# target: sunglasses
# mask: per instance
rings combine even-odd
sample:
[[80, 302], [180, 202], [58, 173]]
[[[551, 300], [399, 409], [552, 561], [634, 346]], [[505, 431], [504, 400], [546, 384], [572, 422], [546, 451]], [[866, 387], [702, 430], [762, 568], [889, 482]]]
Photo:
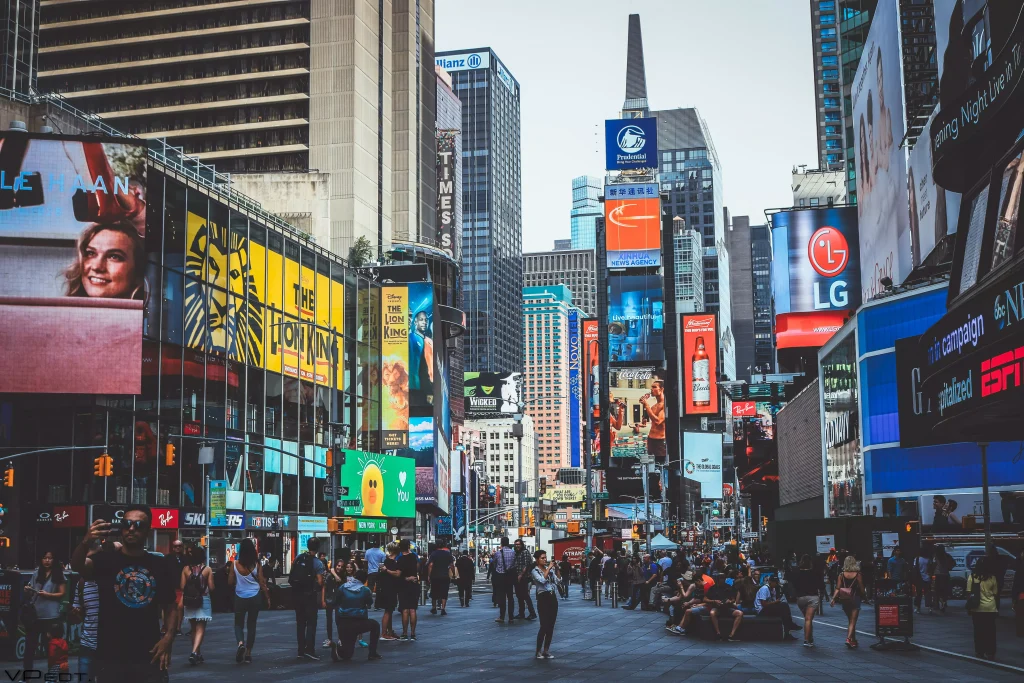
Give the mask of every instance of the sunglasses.
[[135, 530], [139, 530], [144, 531], [150, 529], [150, 524], [148, 521], [140, 520], [135, 520], [121, 519], [120, 524], [122, 531]]

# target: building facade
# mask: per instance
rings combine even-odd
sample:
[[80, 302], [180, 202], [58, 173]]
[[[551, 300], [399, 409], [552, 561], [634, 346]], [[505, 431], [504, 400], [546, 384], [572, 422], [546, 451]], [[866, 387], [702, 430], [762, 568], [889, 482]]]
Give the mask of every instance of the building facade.
[[491, 49], [479, 49], [437, 53], [436, 64], [452, 74], [453, 89], [462, 102], [463, 254], [463, 294], [468, 326], [465, 360], [467, 371], [517, 372], [522, 366], [522, 312], [521, 308], [522, 274], [521, 162], [520, 149], [520, 92], [518, 83]]
[[39, 23], [39, 0], [9, 0], [0, 11], [0, 77], [0, 86], [15, 92], [29, 93], [35, 88], [36, 68], [38, 57]]
[[808, 207], [841, 205], [847, 203], [847, 189], [845, 179], [845, 170], [808, 170], [802, 167], [794, 167], [792, 174], [793, 206]]
[[597, 220], [603, 217], [603, 206], [599, 199], [603, 191], [603, 184], [601, 179], [593, 176], [578, 176], [572, 180], [572, 207], [570, 215], [571, 229], [571, 249], [594, 249], [596, 245], [596, 236]]
[[687, 228], [685, 220], [678, 216], [673, 219], [674, 280], [676, 314], [704, 312], [703, 263], [703, 254], [702, 237], [697, 231]]
[[576, 249], [562, 251], [527, 253], [522, 255], [524, 287], [543, 287], [564, 285], [568, 287], [574, 305], [581, 309], [586, 317], [594, 317], [597, 313], [596, 257], [594, 249]]
[[571, 465], [569, 416], [572, 397], [569, 384], [569, 311], [573, 305], [572, 294], [567, 286], [561, 285], [523, 288], [523, 303], [525, 372], [524, 381], [525, 412], [533, 419], [536, 432], [535, 454], [538, 459], [540, 477], [546, 477], [548, 482], [554, 482], [559, 469]]
[[753, 298], [754, 366], [761, 369], [762, 373], [774, 373], [776, 369], [774, 324], [775, 314], [772, 270], [773, 252], [772, 232], [769, 225], [751, 226], [751, 262]]
[[572, 249], [572, 243], [571, 239], [555, 239], [553, 245], [553, 249], [556, 251], [564, 251]]
[[[303, 212], [285, 203], [299, 192], [302, 202], [325, 216], [316, 241], [345, 257], [356, 238], [365, 237], [377, 253], [389, 247], [394, 229], [405, 239], [432, 239], [434, 223], [434, 145], [433, 0], [333, 3], [322, 0], [263, 1], [241, 5], [231, 0], [207, 2], [128, 3], [102, 0], [88, 3], [41, 3], [38, 78], [41, 91], [60, 93], [73, 104], [120, 129], [146, 139], [163, 138], [201, 160], [235, 174], [258, 174], [246, 188], [270, 199], [264, 204], [275, 213]], [[320, 195], [294, 182], [285, 193], [259, 192], [261, 182], [277, 187], [277, 178], [263, 175], [282, 172], [328, 174]]]
[[737, 379], [752, 382], [751, 375], [773, 374], [775, 367], [774, 335], [773, 331], [774, 307], [771, 270], [772, 258], [771, 230], [767, 225], [751, 226], [749, 216], [735, 216], [730, 219], [728, 233], [731, 271], [730, 276], [733, 299], [732, 319], [736, 346], [736, 361]]
[[[503, 505], [518, 505], [516, 492], [519, 473], [519, 440], [513, 434], [514, 418], [501, 418], [499, 419], [475, 419], [466, 421], [464, 434], [479, 435], [479, 441], [483, 450], [484, 472], [490, 484], [501, 486], [501, 500]], [[533, 474], [535, 451], [535, 427], [533, 419], [527, 414], [522, 417], [523, 431], [521, 457], [522, 476], [527, 483], [528, 497], [535, 489]], [[501, 521], [492, 521], [496, 525], [501, 526]]]

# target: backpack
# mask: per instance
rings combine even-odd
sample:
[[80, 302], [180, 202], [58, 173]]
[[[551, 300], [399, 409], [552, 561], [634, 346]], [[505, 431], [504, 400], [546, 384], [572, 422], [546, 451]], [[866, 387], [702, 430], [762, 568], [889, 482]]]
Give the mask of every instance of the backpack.
[[972, 581], [972, 589], [966, 603], [966, 609], [968, 612], [972, 612], [978, 609], [981, 603], [981, 582], [979, 576], [972, 573], [971, 577]]
[[200, 609], [203, 605], [203, 597], [204, 591], [203, 576], [204, 564], [191, 568], [189, 577], [187, 579], [182, 594], [183, 606], [193, 609]]
[[292, 566], [289, 576], [289, 583], [294, 591], [306, 594], [314, 592], [316, 585], [316, 575], [313, 556], [308, 553], [302, 553], [295, 561]]

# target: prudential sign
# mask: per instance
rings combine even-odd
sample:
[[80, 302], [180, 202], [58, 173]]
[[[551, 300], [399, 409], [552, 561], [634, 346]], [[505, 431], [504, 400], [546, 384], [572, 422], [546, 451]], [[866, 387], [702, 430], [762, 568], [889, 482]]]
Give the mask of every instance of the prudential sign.
[[657, 120], [653, 118], [634, 118], [606, 120], [606, 170], [624, 170], [657, 167]]

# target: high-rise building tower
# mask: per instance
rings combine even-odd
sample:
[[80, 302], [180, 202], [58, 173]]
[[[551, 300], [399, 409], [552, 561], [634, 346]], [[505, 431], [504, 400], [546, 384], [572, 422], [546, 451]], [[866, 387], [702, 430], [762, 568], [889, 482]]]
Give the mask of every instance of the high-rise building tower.
[[88, 2], [41, 2], [39, 54], [39, 90], [60, 93], [73, 104], [121, 129], [144, 138], [161, 138], [223, 171], [231, 172], [242, 190], [260, 197], [266, 208], [287, 216], [324, 246], [345, 257], [356, 238], [366, 237], [376, 253], [389, 249], [393, 232], [401, 239], [430, 242], [433, 237], [435, 197], [433, 19], [434, 0], [303, 0], [238, 2], [234, 0], [169, 0], [155, 4], [97, 0]]
[[771, 277], [772, 247], [770, 230], [767, 225], [751, 226], [749, 216], [735, 216], [730, 219], [727, 232], [730, 257], [730, 279], [732, 295], [732, 320], [736, 349], [736, 379], [750, 381], [751, 375], [774, 372], [775, 364], [774, 360], [773, 307]]
[[26, 94], [34, 89], [38, 54], [40, 0], [8, 0], [0, 10], [0, 68], [0, 87]]
[[704, 312], [703, 261], [703, 248], [701, 234], [687, 227], [684, 219], [676, 215], [673, 220], [674, 279], [676, 314]]
[[596, 257], [594, 249], [576, 249], [547, 252], [526, 253], [522, 255], [524, 287], [545, 287], [565, 284], [569, 289], [572, 297], [572, 303], [582, 311], [585, 317], [595, 317], [597, 313]]
[[589, 176], [578, 176], [572, 180], [572, 207], [570, 216], [572, 249], [594, 249], [596, 245], [596, 230], [597, 220], [603, 216], [603, 208], [599, 198], [603, 191], [602, 182], [600, 178]]
[[437, 64], [452, 74], [454, 91], [462, 100], [463, 188], [463, 300], [467, 318], [465, 361], [467, 371], [518, 371], [522, 366], [522, 244], [520, 122], [520, 85], [491, 49], [485, 48], [440, 52], [436, 56]]
[[554, 482], [559, 468], [571, 466], [569, 417], [570, 411], [569, 362], [569, 311], [572, 306], [572, 294], [564, 284], [545, 287], [524, 287], [522, 293], [524, 333], [522, 341], [525, 356], [524, 395], [527, 404], [524, 412], [533, 418], [535, 429], [535, 453], [539, 461], [539, 474], [550, 482]]

